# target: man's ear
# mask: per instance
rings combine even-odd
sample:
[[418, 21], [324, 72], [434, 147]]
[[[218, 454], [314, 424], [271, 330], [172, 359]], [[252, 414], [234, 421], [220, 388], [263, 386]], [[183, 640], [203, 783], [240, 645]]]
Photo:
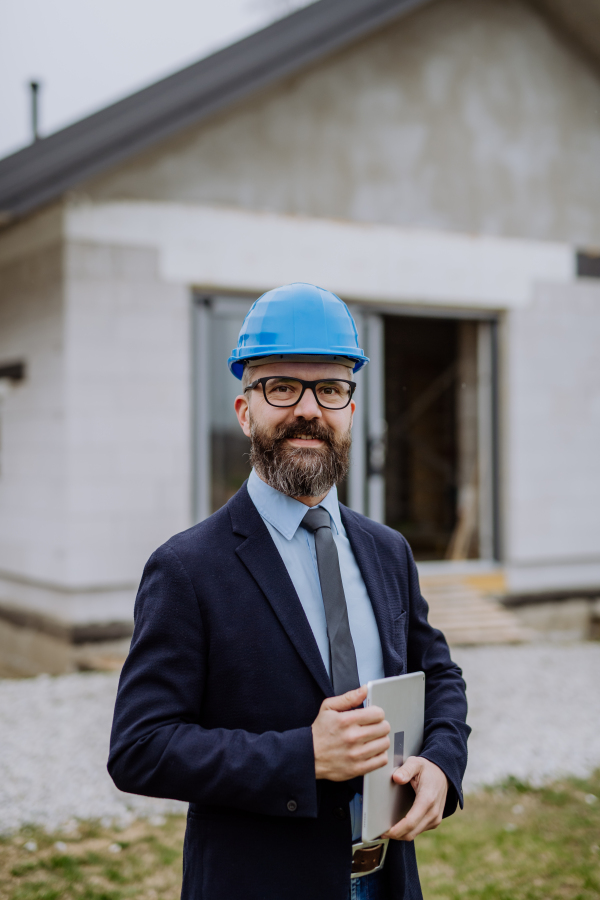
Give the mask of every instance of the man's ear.
[[246, 394], [240, 394], [235, 398], [234, 405], [235, 412], [243, 432], [249, 439], [251, 435], [250, 430], [249, 400]]

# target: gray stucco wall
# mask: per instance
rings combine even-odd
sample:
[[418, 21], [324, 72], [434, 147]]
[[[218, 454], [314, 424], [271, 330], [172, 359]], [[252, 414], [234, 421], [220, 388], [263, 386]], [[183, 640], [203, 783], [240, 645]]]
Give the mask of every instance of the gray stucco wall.
[[190, 453], [191, 442], [190, 297], [186, 288], [167, 284], [160, 279], [154, 250], [69, 241], [66, 246], [65, 267], [67, 358], [66, 362], [69, 391], [69, 467], [70, 511], [69, 578], [74, 584], [130, 584], [134, 589], [147, 557], [160, 543], [191, 524]]
[[20, 225], [10, 247], [10, 232], [2, 246], [4, 263], [0, 269], [0, 364], [20, 360], [26, 363], [27, 377], [0, 393], [0, 606], [18, 607], [76, 623], [126, 621], [131, 618], [135, 591], [144, 563], [152, 551], [172, 534], [191, 525], [190, 450], [191, 443], [190, 296], [186, 287], [164, 283], [159, 274], [155, 250], [70, 241], [63, 237], [60, 211], [56, 211], [36, 249], [36, 220]]
[[506, 419], [503, 423], [506, 547], [510, 587], [518, 591], [596, 585], [600, 584], [600, 480], [598, 476], [600, 437], [600, 284], [594, 279], [584, 279], [572, 285], [538, 285], [532, 304], [509, 313], [505, 326], [504, 394]]
[[297, 214], [334, 217], [456, 231], [572, 241], [581, 245], [600, 245], [600, 179], [594, 176], [600, 156], [600, 76], [570, 42], [556, 34], [542, 16], [519, 0], [439, 0], [391, 27], [245, 104], [151, 151], [82, 189], [94, 199], [141, 199], [212, 203]]
[[[61, 580], [65, 573], [66, 458], [63, 310], [64, 312], [62, 249], [57, 242], [3, 265], [0, 271], [0, 363], [23, 361], [26, 366], [26, 379], [8, 386], [7, 394], [0, 399], [0, 582], [3, 573], [24, 573], [37, 578]], [[0, 601], [4, 598], [0, 584]]]

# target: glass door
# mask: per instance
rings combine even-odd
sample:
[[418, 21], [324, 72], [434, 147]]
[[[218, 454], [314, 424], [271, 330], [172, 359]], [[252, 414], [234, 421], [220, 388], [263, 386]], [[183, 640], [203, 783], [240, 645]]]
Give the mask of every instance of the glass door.
[[241, 390], [241, 383], [229, 371], [226, 360], [237, 343], [240, 327], [252, 303], [250, 299], [221, 296], [196, 297], [194, 308], [195, 379], [194, 408], [196, 422], [194, 455], [196, 479], [195, 488], [195, 518], [198, 522], [221, 507], [235, 494], [249, 474], [249, 441], [240, 429], [234, 410], [234, 400]]

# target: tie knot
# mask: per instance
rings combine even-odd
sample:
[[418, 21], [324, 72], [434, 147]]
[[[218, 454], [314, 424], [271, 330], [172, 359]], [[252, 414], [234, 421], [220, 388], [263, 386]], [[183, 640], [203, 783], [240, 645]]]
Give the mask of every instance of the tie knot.
[[316, 507], [315, 508], [309, 509], [300, 523], [301, 526], [310, 532], [314, 532], [321, 528], [331, 528], [330, 515], [323, 507]]

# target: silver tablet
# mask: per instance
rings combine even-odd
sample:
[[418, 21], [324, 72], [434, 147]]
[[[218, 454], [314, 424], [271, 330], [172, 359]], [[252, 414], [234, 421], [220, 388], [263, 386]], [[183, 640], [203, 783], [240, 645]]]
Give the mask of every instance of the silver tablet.
[[364, 777], [362, 838], [363, 842], [374, 840], [406, 815], [414, 799], [414, 793], [411, 785], [397, 785], [392, 780], [392, 774], [409, 756], [418, 755], [422, 749], [424, 725], [425, 673], [419, 672], [367, 682], [368, 691], [365, 706], [374, 705], [382, 708], [391, 727], [390, 737], [391, 745], [388, 751], [388, 762], [386, 766], [369, 773]]

